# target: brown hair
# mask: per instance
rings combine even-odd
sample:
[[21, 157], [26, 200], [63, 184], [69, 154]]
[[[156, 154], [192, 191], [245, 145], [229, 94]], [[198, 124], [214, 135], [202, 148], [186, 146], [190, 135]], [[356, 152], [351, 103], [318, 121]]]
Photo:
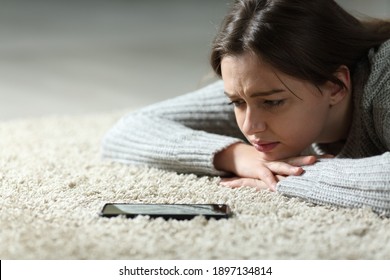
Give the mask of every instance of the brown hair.
[[309, 81], [316, 85], [320, 85], [327, 81], [331, 81], [343, 87], [343, 83], [333, 75], [340, 65], [346, 65], [352, 73], [358, 61], [367, 56], [369, 49], [376, 48], [390, 37], [390, 21], [373, 20], [364, 22], [354, 17], [343, 9], [335, 2], [331, 0], [237, 0], [225, 18], [220, 30], [214, 41], [211, 56], [211, 64], [214, 72], [221, 77], [221, 60], [228, 55], [240, 55], [247, 51], [251, 51], [255, 53], [278, 70], [297, 78]]

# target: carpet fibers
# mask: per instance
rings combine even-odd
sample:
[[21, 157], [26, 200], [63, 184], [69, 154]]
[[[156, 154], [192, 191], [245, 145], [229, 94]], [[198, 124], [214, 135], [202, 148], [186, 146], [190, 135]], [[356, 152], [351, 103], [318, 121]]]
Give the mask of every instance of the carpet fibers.
[[[276, 193], [257, 192], [250, 188], [230, 189], [218, 186], [218, 178], [182, 174], [144, 167], [129, 166], [100, 159], [100, 144], [103, 134], [124, 112], [97, 115], [62, 117], [50, 117], [27, 120], [15, 120], [0, 123], [0, 259], [7, 259], [390, 259], [390, 219], [382, 218], [367, 209], [346, 209], [313, 205], [297, 199], [284, 197]], [[155, 219], [140, 216], [134, 219], [116, 218], [101, 218], [98, 214], [105, 202], [160, 203], [228, 203], [234, 212], [233, 218], [225, 220], [207, 220], [201, 217], [186, 221]]]

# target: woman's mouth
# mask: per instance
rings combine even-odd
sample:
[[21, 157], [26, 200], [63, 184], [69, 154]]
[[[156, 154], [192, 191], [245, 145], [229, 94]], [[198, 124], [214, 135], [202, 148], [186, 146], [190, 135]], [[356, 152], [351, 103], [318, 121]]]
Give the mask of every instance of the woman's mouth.
[[257, 151], [265, 153], [270, 152], [281, 142], [253, 142], [253, 145]]

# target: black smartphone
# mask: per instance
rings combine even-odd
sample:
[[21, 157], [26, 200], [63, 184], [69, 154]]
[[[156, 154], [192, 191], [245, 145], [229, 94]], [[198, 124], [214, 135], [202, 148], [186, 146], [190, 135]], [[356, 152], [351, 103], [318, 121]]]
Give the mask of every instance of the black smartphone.
[[161, 217], [167, 220], [169, 219], [186, 220], [194, 218], [196, 216], [203, 216], [207, 219], [214, 218], [214, 219], [229, 218], [232, 214], [229, 206], [225, 204], [139, 204], [117, 203], [106, 203], [99, 215], [103, 217], [114, 217], [122, 214], [128, 218], [133, 218], [139, 215], [146, 215], [154, 218]]

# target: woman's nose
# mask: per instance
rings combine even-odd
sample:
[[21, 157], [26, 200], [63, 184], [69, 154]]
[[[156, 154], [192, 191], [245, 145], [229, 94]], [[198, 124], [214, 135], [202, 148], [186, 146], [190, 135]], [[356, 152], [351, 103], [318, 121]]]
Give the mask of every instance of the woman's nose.
[[243, 125], [243, 132], [247, 135], [253, 135], [265, 131], [267, 126], [265, 121], [261, 114], [251, 111], [253, 110], [247, 109], [246, 111], [244, 120]]

